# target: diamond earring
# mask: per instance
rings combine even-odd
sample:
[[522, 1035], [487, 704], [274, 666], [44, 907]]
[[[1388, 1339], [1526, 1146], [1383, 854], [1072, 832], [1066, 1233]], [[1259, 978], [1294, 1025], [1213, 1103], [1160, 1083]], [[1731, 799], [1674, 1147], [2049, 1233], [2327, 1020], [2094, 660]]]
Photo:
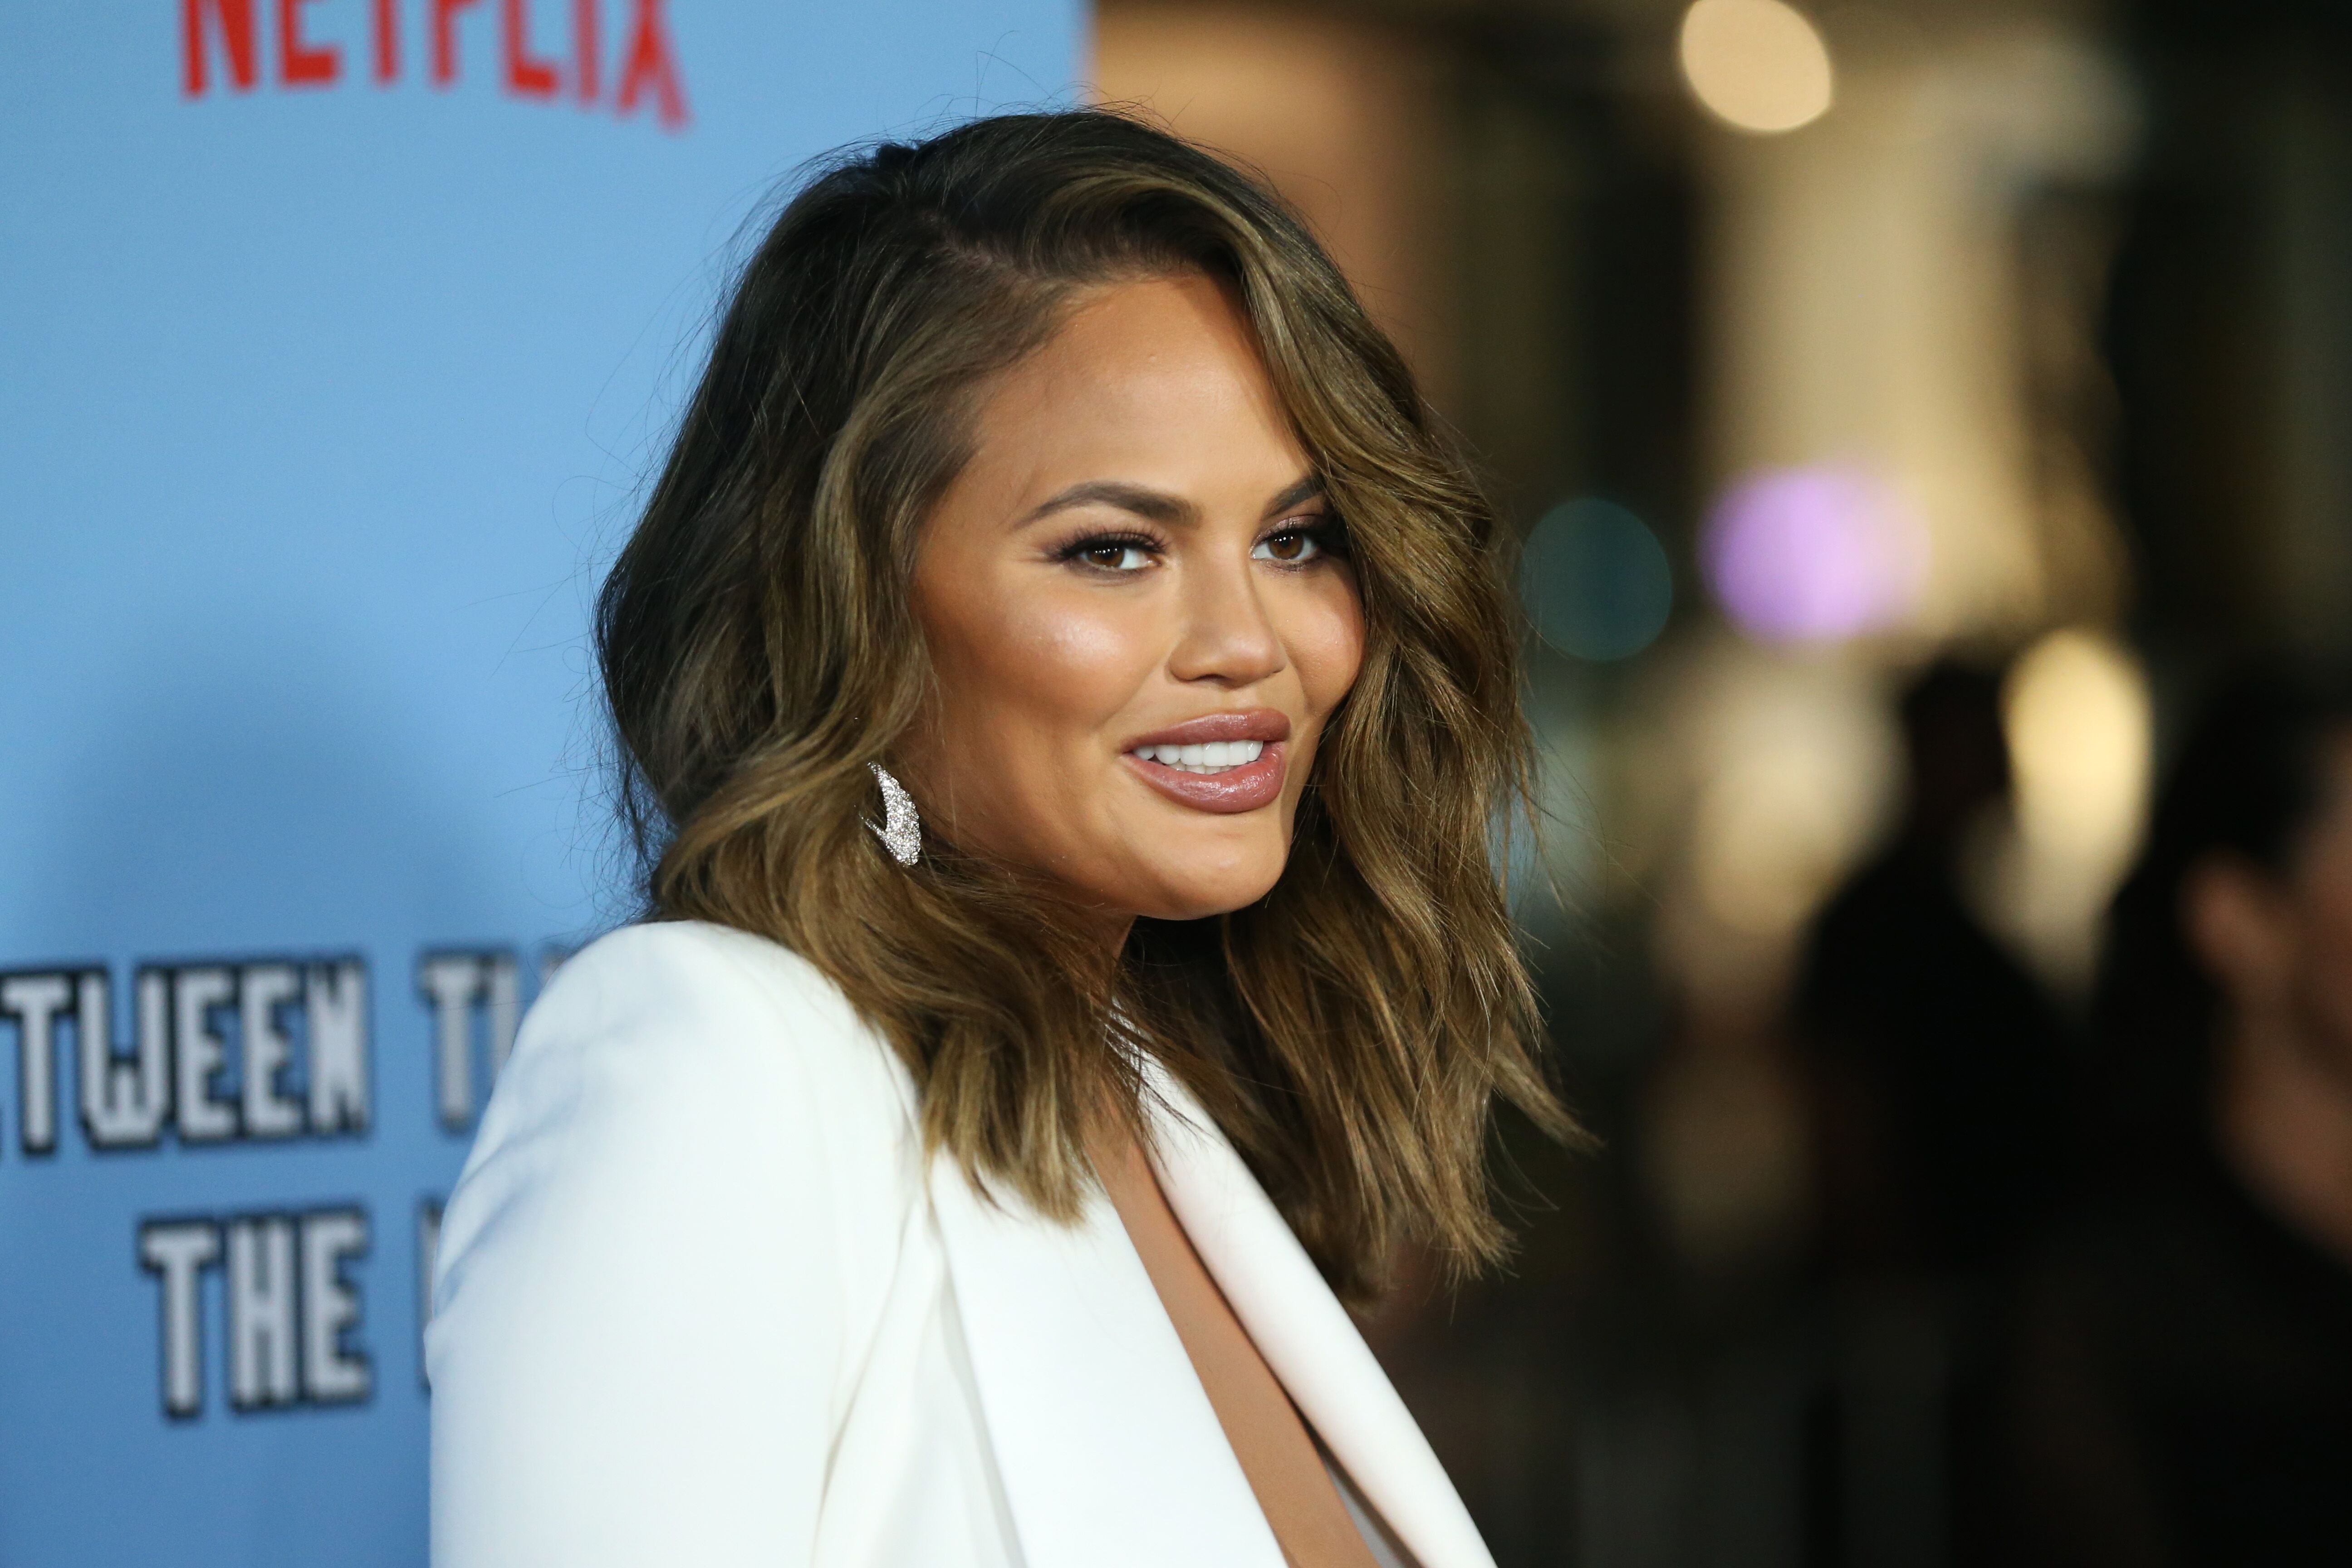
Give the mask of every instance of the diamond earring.
[[866, 822], [895, 860], [903, 866], [912, 866], [919, 860], [920, 850], [919, 818], [910, 796], [896, 778], [877, 763], [868, 763], [882, 790], [887, 816], [883, 825]]

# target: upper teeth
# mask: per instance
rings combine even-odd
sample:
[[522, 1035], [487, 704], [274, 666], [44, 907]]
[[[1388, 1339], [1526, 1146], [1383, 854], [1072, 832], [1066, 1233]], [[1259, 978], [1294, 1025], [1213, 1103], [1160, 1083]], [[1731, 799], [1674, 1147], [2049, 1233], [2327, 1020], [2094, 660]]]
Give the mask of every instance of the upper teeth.
[[1246, 740], [1241, 741], [1176, 745], [1154, 745], [1137, 748], [1136, 756], [1188, 772], [1203, 773], [1220, 772], [1255, 762], [1260, 757], [1265, 742]]

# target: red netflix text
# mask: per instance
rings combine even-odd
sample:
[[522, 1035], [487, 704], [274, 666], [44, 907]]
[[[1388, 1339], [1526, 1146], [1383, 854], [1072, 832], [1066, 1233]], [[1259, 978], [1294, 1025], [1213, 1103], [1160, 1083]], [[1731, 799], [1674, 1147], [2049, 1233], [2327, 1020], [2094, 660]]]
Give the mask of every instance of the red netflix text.
[[[505, 91], [517, 97], [603, 106], [626, 116], [649, 104], [665, 129], [680, 130], [688, 120], [683, 84], [661, 0], [629, 0], [623, 26], [608, 28], [601, 0], [180, 0], [184, 93], [194, 100], [220, 86], [235, 91], [253, 91], [263, 80], [265, 30], [275, 44], [275, 85], [287, 89], [333, 87], [364, 73], [377, 85], [388, 85], [420, 67], [436, 88], [449, 88], [463, 77], [494, 70]], [[548, 17], [560, 9], [564, 25], [548, 26]]]

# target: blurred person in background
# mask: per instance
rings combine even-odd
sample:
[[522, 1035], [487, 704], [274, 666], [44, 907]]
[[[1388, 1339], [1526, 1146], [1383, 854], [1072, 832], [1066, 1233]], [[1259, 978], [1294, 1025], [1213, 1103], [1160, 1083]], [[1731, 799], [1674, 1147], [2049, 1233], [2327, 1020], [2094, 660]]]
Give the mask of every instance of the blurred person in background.
[[1942, 1557], [1979, 1537], [1978, 1438], [1993, 1367], [1986, 1330], [2006, 1271], [2054, 1207], [2066, 1168], [2072, 1065], [2063, 1018], [2049, 994], [1971, 908], [1968, 875], [2011, 803], [2012, 777], [1997, 670], [1947, 659], [1929, 666], [1906, 689], [1897, 710], [1907, 769], [1906, 801], [1891, 844], [1851, 878], [1816, 920], [1800, 978], [1795, 1010], [1814, 1124], [1817, 1253], [1836, 1349], [1808, 1458], [1819, 1534], [1842, 1542], [1834, 1560], [1879, 1561], [1889, 1552]]
[[2010, 1479], [2016, 1529], [2003, 1560], [2056, 1564], [2320, 1564], [2352, 1559], [2352, 682], [2274, 666], [2236, 679], [2208, 703], [2160, 795], [2147, 850], [2115, 902], [2095, 1007], [2096, 1164], [2079, 1214], [2058, 1232], [2021, 1296], [2011, 1393]]
[[1998, 1267], [2049, 1206], [2063, 1173], [2069, 1067], [2059, 1014], [2042, 986], [1972, 911], [1964, 888], [1965, 861], [1981, 829], [2009, 801], [2012, 785], [1996, 672], [1946, 660], [1930, 667], [1906, 690], [1899, 709], [1909, 777], [1905, 809], [1892, 845], [1848, 880], [1818, 917], [1800, 979], [1796, 1012], [1813, 1089], [1819, 1184], [1819, 1239], [1832, 1276], [1977, 1277]]

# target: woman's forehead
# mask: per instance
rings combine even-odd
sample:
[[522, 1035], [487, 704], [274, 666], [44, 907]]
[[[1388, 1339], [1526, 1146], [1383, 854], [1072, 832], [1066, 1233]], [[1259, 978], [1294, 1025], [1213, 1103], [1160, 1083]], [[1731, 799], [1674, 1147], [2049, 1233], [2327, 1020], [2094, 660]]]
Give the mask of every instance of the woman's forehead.
[[1246, 328], [1222, 291], [1203, 278], [1135, 282], [1107, 290], [1084, 303], [1043, 346], [998, 378], [979, 409], [972, 464], [1000, 470], [998, 480], [1013, 479], [1032, 506], [1073, 485], [1111, 479], [1180, 493], [1231, 488], [1270, 495], [1297, 483], [1309, 469]]

